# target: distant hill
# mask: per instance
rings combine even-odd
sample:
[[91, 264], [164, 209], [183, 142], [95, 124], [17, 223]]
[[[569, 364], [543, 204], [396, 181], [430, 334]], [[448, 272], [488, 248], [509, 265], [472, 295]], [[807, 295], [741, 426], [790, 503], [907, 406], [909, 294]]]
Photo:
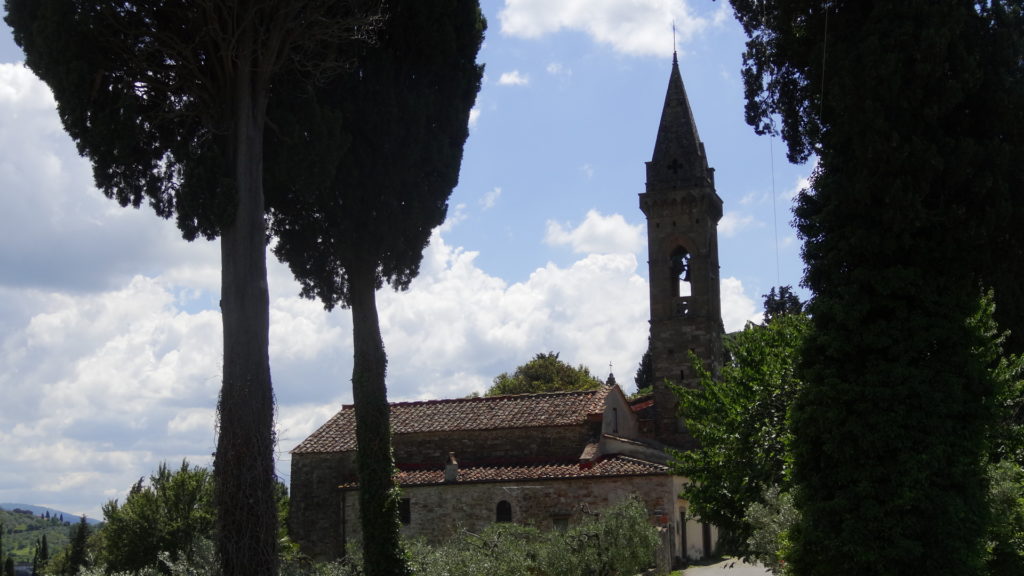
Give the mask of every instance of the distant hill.
[[[40, 516], [48, 512], [50, 516], [60, 518], [62, 515], [65, 522], [78, 522], [81, 515], [58, 510], [52, 508], [33, 505], [20, 503], [0, 503], [0, 510], [13, 511], [17, 509], [31, 511], [36, 516]], [[91, 525], [101, 524], [101, 520], [87, 517], [87, 523]]]
[[70, 515], [64, 515], [65, 521], [61, 522], [59, 513], [55, 516], [51, 513], [50, 518], [40, 517], [24, 506], [12, 506], [23, 512], [17, 512], [0, 509], [0, 522], [3, 528], [3, 555], [11, 554], [17, 563], [31, 561], [37, 545], [45, 534], [47, 540], [48, 548], [51, 558], [69, 545], [71, 525], [77, 523], [72, 515], [71, 522], [67, 521]]

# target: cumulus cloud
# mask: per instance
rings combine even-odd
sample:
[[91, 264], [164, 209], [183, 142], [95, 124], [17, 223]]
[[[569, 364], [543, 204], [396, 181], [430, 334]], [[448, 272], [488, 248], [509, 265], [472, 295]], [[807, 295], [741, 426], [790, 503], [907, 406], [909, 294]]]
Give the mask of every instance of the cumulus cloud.
[[498, 80], [499, 85], [504, 85], [517, 86], [526, 85], [529, 83], [529, 79], [527, 75], [521, 73], [517, 70], [512, 70], [514, 71], [502, 73]]
[[632, 225], [626, 222], [623, 216], [616, 214], [605, 216], [595, 210], [589, 210], [581, 225], [567, 230], [566, 225], [553, 221], [548, 221], [545, 242], [551, 245], [569, 245], [575, 253], [636, 253], [644, 247], [645, 237], [643, 225]]
[[732, 277], [721, 279], [720, 286], [720, 293], [723, 325], [726, 332], [733, 332], [742, 329], [748, 321], [757, 322], [762, 321], [762, 311], [749, 296], [747, 296], [740, 280]]
[[783, 199], [792, 201], [802, 191], [810, 187], [811, 183], [809, 177], [799, 177], [791, 188], [783, 192], [781, 196]]
[[[172, 266], [194, 265], [197, 259], [216, 260], [217, 252], [204, 242], [184, 243], [172, 222], [159, 220], [148, 208], [138, 210], [122, 208], [94, 189], [89, 162], [79, 157], [73, 144], [64, 132], [55, 110], [56, 105], [50, 89], [21, 64], [0, 64], [0, 150], [4, 151], [0, 158], [0, 229], [5, 230], [5, 241], [0, 244], [0, 284], [47, 290], [87, 291], [110, 288], [127, 282], [139, 269], [165, 269]], [[109, 246], [118, 246], [117, 258], [109, 258], [105, 253]]]
[[476, 126], [478, 122], [481, 113], [479, 107], [475, 106], [470, 110], [468, 124], [471, 129]]
[[546, 72], [551, 75], [556, 76], [571, 76], [573, 71], [569, 68], [557, 62], [550, 62], [546, 68]]
[[507, 0], [499, 15], [502, 33], [515, 37], [536, 38], [565, 29], [585, 32], [596, 42], [609, 45], [616, 51], [633, 55], [668, 55], [672, 47], [672, 23], [675, 22], [678, 41], [685, 43], [705, 29], [723, 20], [723, 5], [710, 17], [698, 16], [686, 1], [674, 0], [561, 0], [555, 3], [548, 0]]
[[733, 237], [742, 230], [756, 223], [755, 219], [752, 215], [746, 214], [741, 214], [733, 211], [729, 211], [721, 219], [718, 226], [718, 231], [720, 235], [726, 238]]
[[487, 210], [493, 207], [501, 195], [502, 191], [501, 187], [495, 187], [484, 195], [479, 201], [482, 209]]

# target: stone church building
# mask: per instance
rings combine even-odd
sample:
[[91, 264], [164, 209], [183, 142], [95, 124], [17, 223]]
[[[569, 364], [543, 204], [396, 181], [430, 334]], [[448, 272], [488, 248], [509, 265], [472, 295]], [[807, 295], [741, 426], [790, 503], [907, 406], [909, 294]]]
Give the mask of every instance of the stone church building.
[[[689, 357], [691, 350], [716, 372], [721, 366], [723, 329], [720, 310], [717, 226], [723, 210], [674, 55], [666, 97], [652, 159], [646, 163], [646, 191], [638, 196], [648, 224], [650, 304], [650, 346], [655, 378], [653, 394], [629, 401], [612, 377], [600, 390], [391, 403], [394, 452], [402, 494], [400, 512], [403, 534], [439, 542], [460, 528], [476, 530], [494, 522], [528, 523], [543, 528], [561, 528], [634, 494], [646, 504], [653, 522], [663, 528], [662, 563], [711, 555], [717, 538], [717, 529], [687, 515], [687, 502], [678, 497], [685, 479], [669, 473], [666, 448], [689, 449], [694, 445], [677, 413], [677, 402], [664, 380], [691, 386], [698, 385]], [[354, 408], [347, 405], [292, 451], [290, 530], [293, 538], [311, 558], [341, 557], [347, 543], [359, 537]]]

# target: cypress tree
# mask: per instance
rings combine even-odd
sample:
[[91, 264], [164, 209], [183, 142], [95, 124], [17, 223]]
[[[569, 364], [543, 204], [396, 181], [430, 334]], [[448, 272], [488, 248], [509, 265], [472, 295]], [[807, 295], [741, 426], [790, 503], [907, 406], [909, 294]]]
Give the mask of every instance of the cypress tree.
[[264, 171], [303, 173], [310, 166], [297, 166], [265, 150], [269, 102], [281, 84], [317, 85], [351, 58], [354, 45], [371, 31], [376, 18], [366, 16], [381, 5], [371, 0], [150, 0], [126, 2], [43, 0], [5, 0], [6, 21], [26, 55], [26, 65], [52, 88], [63, 126], [92, 164], [96, 187], [123, 206], [149, 204], [161, 218], [175, 217], [185, 240], [219, 238], [221, 254], [221, 311], [223, 326], [223, 361], [214, 470], [218, 527], [217, 548], [225, 576], [271, 576], [277, 573], [277, 517], [274, 499], [274, 402], [269, 363], [269, 295], [267, 277]]
[[70, 546], [67, 565], [66, 569], [69, 576], [77, 574], [81, 568], [88, 567], [87, 545], [90, 530], [87, 521], [86, 516], [83, 515], [77, 525], [72, 530]]
[[1018, 161], [1024, 152], [1024, 73], [1024, 10], [1018, 1], [909, 0], [876, 2], [831, 2], [818, 0], [736, 1], [732, 4], [749, 37], [744, 68], [748, 122], [764, 133], [778, 117], [791, 160], [802, 161], [814, 153], [820, 158], [809, 189], [798, 195], [795, 221], [804, 243], [805, 279], [815, 298], [808, 307], [815, 326], [804, 346], [801, 375], [805, 385], [793, 405], [793, 477], [802, 520], [792, 538], [791, 569], [802, 576], [918, 573], [968, 575], [981, 573], [986, 522], [985, 437], [992, 418], [993, 384], [975, 350], [985, 344], [968, 324], [985, 284], [998, 284], [1003, 268], [1019, 270], [1020, 262], [1010, 257], [1024, 230], [1020, 194], [1024, 187]]
[[[307, 95], [321, 105], [319, 119], [341, 118], [345, 138], [352, 145], [330, 164], [337, 170], [332, 181], [290, 194], [294, 184], [283, 180], [267, 184], [277, 256], [288, 265], [301, 284], [303, 296], [320, 299], [328, 310], [339, 304], [352, 309], [354, 363], [351, 383], [355, 405], [360, 514], [365, 573], [369, 576], [398, 576], [409, 571], [399, 542], [398, 491], [393, 480], [394, 471], [386, 385], [387, 358], [381, 336], [375, 294], [386, 282], [396, 289], [405, 289], [416, 275], [432, 230], [444, 221], [451, 192], [457, 184], [470, 111], [480, 87], [483, 68], [475, 63], [486, 27], [477, 0], [402, 0], [389, 3], [388, 22], [376, 46], [357, 59], [352, 73], [344, 74]], [[300, 149], [307, 140], [305, 129], [291, 132], [292, 140], [269, 141], [273, 149]], [[308, 128], [317, 132], [325, 127], [313, 125]]]

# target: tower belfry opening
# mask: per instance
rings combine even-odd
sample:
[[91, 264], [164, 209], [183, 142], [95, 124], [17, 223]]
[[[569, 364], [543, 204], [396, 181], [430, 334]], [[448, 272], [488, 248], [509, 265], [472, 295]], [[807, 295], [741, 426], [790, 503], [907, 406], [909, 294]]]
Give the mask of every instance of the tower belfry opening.
[[715, 191], [714, 169], [709, 166], [680, 73], [678, 59], [674, 54], [667, 91], [652, 158], [646, 165], [646, 191], [639, 195], [640, 206], [647, 219], [648, 229], [650, 304], [650, 349], [653, 367], [657, 434], [662, 441], [681, 448], [691, 447], [693, 442], [677, 412], [677, 400], [665, 381], [688, 387], [698, 386], [697, 371], [692, 369], [691, 352], [715, 375], [721, 368], [723, 327], [721, 322], [717, 225], [722, 215], [722, 201]]

